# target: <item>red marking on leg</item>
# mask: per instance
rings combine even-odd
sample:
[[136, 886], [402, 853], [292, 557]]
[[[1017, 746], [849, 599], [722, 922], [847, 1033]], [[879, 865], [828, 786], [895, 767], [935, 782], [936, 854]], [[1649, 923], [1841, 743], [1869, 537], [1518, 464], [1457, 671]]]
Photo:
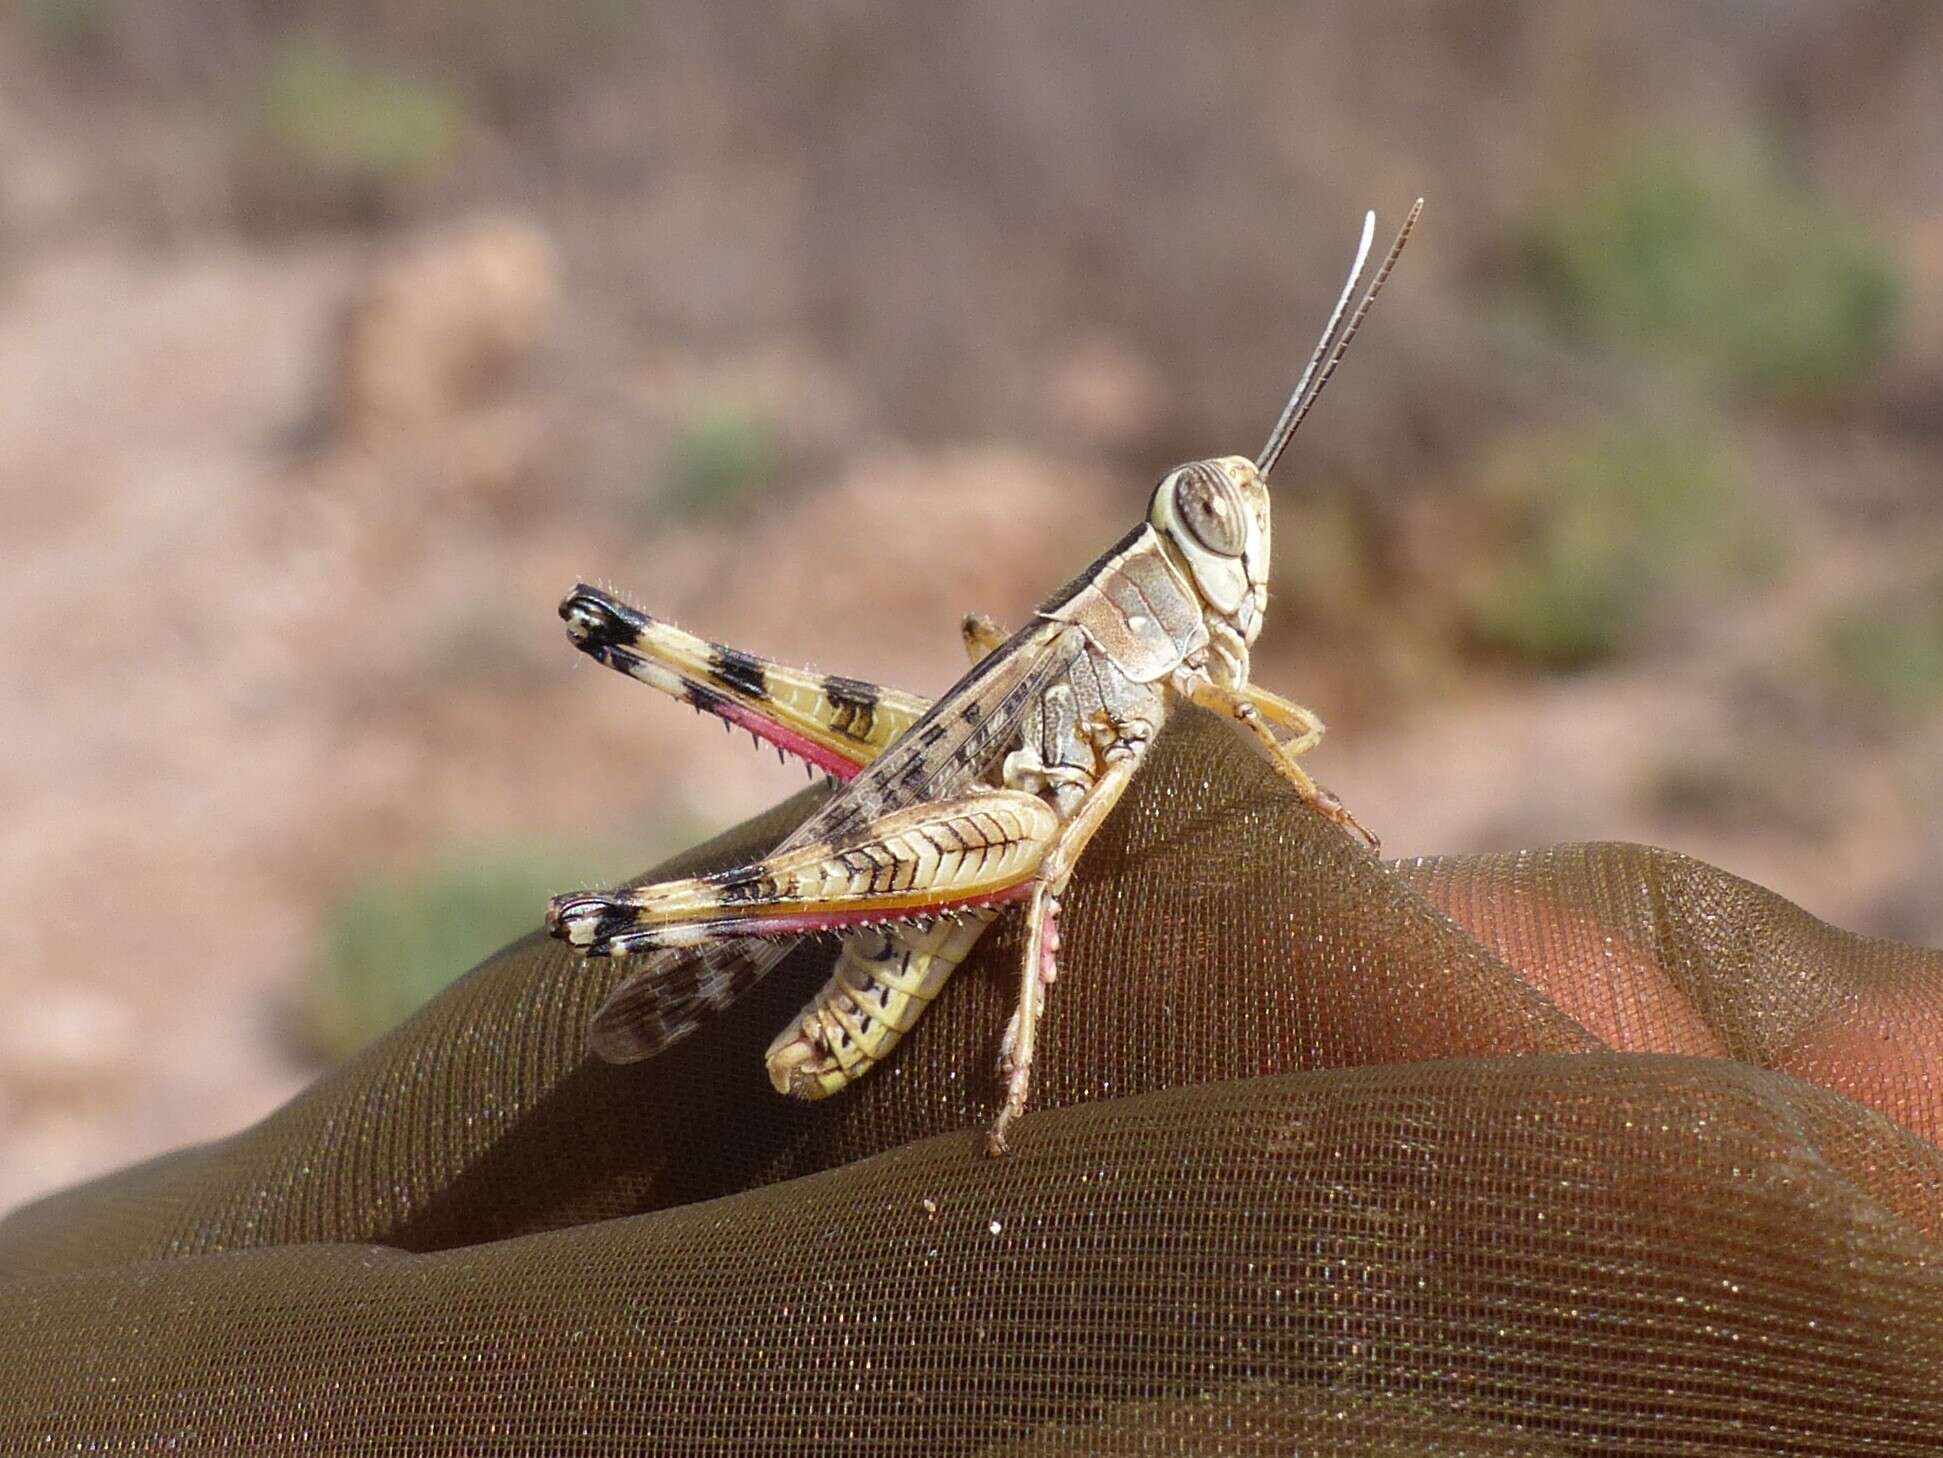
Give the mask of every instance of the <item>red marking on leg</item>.
[[1057, 980], [1056, 954], [1059, 947], [1059, 939], [1057, 927], [1057, 913], [1046, 916], [1044, 936], [1042, 942], [1042, 955], [1041, 978], [1044, 983], [1050, 984]]
[[734, 701], [718, 697], [718, 702], [708, 706], [724, 718], [788, 752], [813, 764], [840, 780], [849, 781], [861, 771], [863, 764], [845, 758], [769, 718]]
[[1031, 893], [1029, 881], [989, 895], [892, 909], [863, 908], [819, 913], [755, 914], [734, 919], [713, 918], [708, 925], [726, 935], [778, 936], [814, 933], [864, 924], [912, 920], [954, 912], [997, 907], [1022, 901]]

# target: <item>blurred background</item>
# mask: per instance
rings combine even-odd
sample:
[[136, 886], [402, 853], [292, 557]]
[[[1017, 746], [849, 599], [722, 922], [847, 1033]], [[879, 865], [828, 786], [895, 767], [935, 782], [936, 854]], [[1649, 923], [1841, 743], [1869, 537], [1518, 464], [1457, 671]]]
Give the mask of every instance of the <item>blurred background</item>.
[[1375, 6], [829, 3], [568, 0], [10, 0], [0, 26], [0, 1205], [253, 1120], [537, 917], [547, 893], [621, 876], [794, 790], [802, 777], [570, 651], [553, 608], [582, 576], [738, 647], [933, 693], [959, 674], [958, 616], [977, 607], [1013, 624], [1140, 513], [1154, 479], [1181, 458], [1258, 450], [1338, 289], [1365, 206], [1392, 228], [1420, 192], [1426, 219], [1373, 320], [1278, 475], [1275, 596], [1257, 675], [1331, 722], [1312, 767], [1400, 855], [1640, 838], [1710, 858], [1854, 930], [1943, 941], [1943, 10], [1925, 1], [1649, 4], [1418, 0]]

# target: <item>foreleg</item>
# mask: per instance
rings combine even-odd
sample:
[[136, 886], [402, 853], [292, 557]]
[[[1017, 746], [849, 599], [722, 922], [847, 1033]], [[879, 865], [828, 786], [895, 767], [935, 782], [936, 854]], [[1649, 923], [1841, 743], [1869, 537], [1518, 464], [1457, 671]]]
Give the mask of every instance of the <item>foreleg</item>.
[[1252, 684], [1244, 684], [1235, 691], [1271, 726], [1289, 731], [1291, 737], [1279, 741], [1279, 754], [1291, 759], [1305, 754], [1320, 742], [1325, 732], [1323, 721], [1312, 710]]
[[[1379, 840], [1333, 794], [1315, 782], [1297, 762], [1297, 758], [1315, 745], [1323, 735], [1323, 723], [1307, 709], [1252, 686], [1237, 689], [1225, 688], [1197, 675], [1179, 686], [1189, 701], [1226, 718], [1247, 732], [1304, 804], [1365, 840], [1372, 850], [1379, 848]], [[1277, 737], [1274, 726], [1279, 724], [1296, 732], [1297, 737], [1286, 742]]]

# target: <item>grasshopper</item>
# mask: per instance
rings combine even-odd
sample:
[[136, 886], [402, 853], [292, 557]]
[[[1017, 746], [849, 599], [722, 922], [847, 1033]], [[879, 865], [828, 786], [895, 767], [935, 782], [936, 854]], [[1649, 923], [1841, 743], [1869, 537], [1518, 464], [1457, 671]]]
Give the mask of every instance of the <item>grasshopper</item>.
[[1269, 474], [1330, 379], [1390, 273], [1422, 210], [1418, 199], [1353, 314], [1350, 307], [1369, 257], [1376, 215], [1367, 214], [1352, 270], [1308, 363], [1259, 456], [1197, 460], [1165, 474], [1142, 520], [1008, 637], [981, 615], [964, 621], [971, 670], [934, 703], [862, 681], [795, 670], [686, 634], [594, 588], [579, 586], [560, 607], [573, 643], [595, 658], [773, 743], [843, 782], [818, 810], [759, 862], [629, 890], [556, 896], [546, 912], [549, 930], [587, 955], [643, 958], [595, 1015], [590, 1041], [602, 1056], [619, 1062], [655, 1055], [745, 992], [807, 934], [836, 933], [841, 947], [830, 980], [768, 1050], [768, 1071], [778, 1091], [814, 1099], [839, 1090], [878, 1062], [911, 1026], [1001, 907], [1023, 903], [1026, 929], [1017, 1003], [1000, 1044], [1004, 1097], [987, 1142], [999, 1154], [1028, 1100], [1044, 991], [1056, 978], [1060, 900], [1079, 857], [1131, 781], [1170, 711], [1186, 703], [1214, 712], [1244, 731], [1304, 804], [1376, 847], [1376, 839], [1296, 762], [1325, 732], [1316, 714], [1249, 682], [1250, 650], [1263, 626], [1270, 556]]

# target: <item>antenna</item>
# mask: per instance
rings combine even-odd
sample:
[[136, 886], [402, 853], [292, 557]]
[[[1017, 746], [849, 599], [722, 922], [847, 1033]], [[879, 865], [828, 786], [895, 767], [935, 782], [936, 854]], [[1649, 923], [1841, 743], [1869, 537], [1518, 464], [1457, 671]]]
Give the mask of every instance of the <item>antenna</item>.
[[1336, 305], [1301, 376], [1256, 463], [1258, 473], [1266, 477], [1273, 468], [1293, 432], [1297, 410], [1345, 314], [1365, 264], [1373, 238], [1376, 216], [1373, 209], [1366, 214], [1358, 249], [1351, 271]]
[[1356, 258], [1340, 298], [1305, 369], [1255, 464], [1258, 472], [1264, 479], [1271, 473], [1287, 445], [1329, 381], [1395, 265], [1424, 207], [1421, 197], [1414, 204], [1382, 264], [1353, 315], [1338, 333], [1347, 306], [1361, 277], [1371, 244], [1375, 221], [1374, 210], [1367, 213]]

